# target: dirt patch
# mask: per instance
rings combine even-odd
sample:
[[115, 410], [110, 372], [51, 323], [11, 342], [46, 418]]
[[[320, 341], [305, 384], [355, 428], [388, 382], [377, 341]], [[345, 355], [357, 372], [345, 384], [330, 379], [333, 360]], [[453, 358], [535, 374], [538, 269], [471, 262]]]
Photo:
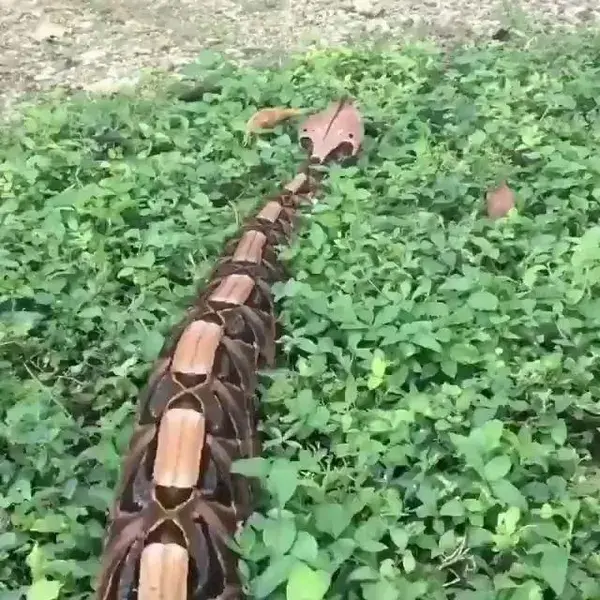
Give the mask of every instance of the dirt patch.
[[[366, 36], [402, 40], [408, 35], [431, 35], [438, 38], [490, 35], [502, 24], [508, 13], [514, 15], [520, 12], [498, 0], [172, 0], [0, 0], [0, 108], [28, 92], [60, 86], [72, 89], [107, 90], [137, 77], [141, 69], [154, 68], [172, 70], [194, 58], [202, 48], [212, 47], [224, 51], [236, 59], [245, 60], [261, 55], [280, 56], [316, 43], [331, 45], [345, 44]], [[600, 6], [597, 0], [528, 0], [524, 12], [537, 20], [574, 24], [600, 21]]]

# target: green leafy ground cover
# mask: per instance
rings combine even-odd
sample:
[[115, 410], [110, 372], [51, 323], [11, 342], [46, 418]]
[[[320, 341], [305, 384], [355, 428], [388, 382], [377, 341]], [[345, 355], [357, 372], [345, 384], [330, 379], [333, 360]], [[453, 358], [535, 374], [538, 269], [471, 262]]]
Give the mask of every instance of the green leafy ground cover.
[[[238, 539], [244, 576], [253, 597], [292, 600], [552, 600], [600, 599], [600, 475], [598, 471], [600, 278], [600, 178], [598, 102], [600, 95], [600, 42], [596, 36], [575, 36], [519, 48], [506, 46], [460, 50], [448, 57], [432, 49], [311, 55], [282, 71], [236, 71], [203, 58], [191, 75], [218, 79], [223, 87], [196, 103], [177, 103], [172, 97], [55, 101], [28, 111], [22, 123], [5, 126], [0, 143], [0, 359], [2, 374], [0, 409], [0, 600], [90, 597], [107, 511], [130, 432], [135, 396], [163, 339], [241, 218], [293, 171], [300, 155], [292, 131], [283, 128], [251, 147], [241, 146], [245, 121], [257, 107], [276, 104], [320, 107], [344, 88], [358, 97], [368, 125], [364, 152], [355, 167], [332, 170], [324, 195], [286, 256], [295, 277], [275, 288], [284, 331], [279, 370], [265, 376], [262, 396], [265, 457], [238, 464], [239, 471], [262, 477], [266, 498]], [[484, 190], [506, 176], [518, 195], [519, 212], [493, 224], [482, 216]]]

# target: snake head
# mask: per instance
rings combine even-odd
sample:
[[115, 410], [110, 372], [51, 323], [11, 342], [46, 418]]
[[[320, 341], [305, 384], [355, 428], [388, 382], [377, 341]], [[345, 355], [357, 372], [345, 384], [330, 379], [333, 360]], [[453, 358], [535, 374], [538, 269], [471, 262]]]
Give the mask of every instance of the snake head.
[[312, 163], [322, 164], [330, 160], [337, 160], [355, 156], [359, 151], [364, 135], [364, 126], [360, 113], [349, 99], [344, 98], [330, 104], [324, 111], [312, 115], [301, 124], [299, 133], [300, 143], [304, 149], [308, 151]]

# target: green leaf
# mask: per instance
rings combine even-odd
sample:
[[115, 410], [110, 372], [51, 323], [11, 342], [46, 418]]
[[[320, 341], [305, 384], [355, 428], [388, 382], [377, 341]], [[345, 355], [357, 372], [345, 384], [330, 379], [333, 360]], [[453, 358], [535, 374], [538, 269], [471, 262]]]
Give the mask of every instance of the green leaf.
[[299, 531], [294, 544], [291, 550], [291, 554], [300, 559], [309, 563], [310, 563], [316, 560], [318, 555], [318, 545], [316, 540], [310, 533], [303, 531]]
[[504, 455], [500, 455], [493, 458], [488, 462], [486, 464], [484, 468], [484, 476], [489, 481], [496, 481], [505, 477], [510, 471], [512, 465], [508, 456]]
[[459, 499], [453, 499], [446, 502], [440, 509], [440, 516], [459, 517], [464, 516], [465, 512], [465, 508], [463, 504]]
[[519, 521], [521, 517], [521, 512], [519, 508], [515, 507], [509, 507], [506, 512], [499, 514], [499, 519], [500, 529], [504, 529], [506, 534], [511, 535], [515, 532]]
[[318, 250], [321, 249], [326, 240], [326, 236], [325, 232], [321, 226], [314, 222], [311, 226], [309, 234], [310, 240], [314, 248]]
[[529, 288], [533, 288], [534, 285], [538, 276], [538, 273], [544, 270], [544, 266], [540, 265], [535, 265], [524, 271], [522, 279], [524, 285]]
[[299, 562], [294, 565], [289, 577], [286, 588], [286, 600], [322, 600], [329, 589], [331, 578], [327, 572], [322, 570], [315, 570], [301, 562]]
[[13, 532], [4, 532], [0, 534], [0, 552], [5, 551], [17, 545], [17, 535]]
[[[543, 593], [539, 585], [534, 580], [530, 580], [517, 587], [510, 597], [510, 600], [543, 600]], [[487, 600], [486, 598], [482, 598], [482, 600]]]
[[480, 129], [472, 133], [469, 137], [469, 141], [470, 145], [475, 146], [480, 146], [486, 139], [486, 132]]
[[525, 512], [528, 508], [527, 500], [519, 490], [513, 484], [506, 480], [499, 480], [491, 483], [491, 488], [494, 495], [497, 499], [501, 501], [504, 505], [517, 507]]
[[565, 588], [567, 577], [569, 558], [569, 551], [565, 548], [548, 544], [544, 549], [541, 560], [540, 567], [541, 575], [557, 596], [561, 596]]
[[419, 333], [414, 336], [412, 340], [414, 343], [420, 346], [431, 350], [435, 352], [441, 352], [442, 347], [435, 337], [431, 334], [425, 333]]
[[351, 522], [352, 517], [352, 513], [340, 504], [324, 503], [316, 506], [315, 511], [316, 526], [320, 531], [331, 534], [334, 538], [338, 538]]
[[499, 448], [504, 429], [504, 424], [499, 419], [492, 419], [487, 421], [479, 428], [472, 431], [473, 439], [481, 440], [483, 449], [490, 451]]
[[46, 579], [40, 579], [33, 583], [29, 588], [27, 592], [27, 600], [55, 600], [58, 596], [62, 585], [60, 582]]
[[44, 517], [35, 520], [30, 527], [32, 531], [47, 533], [59, 533], [63, 531], [68, 527], [67, 520], [64, 515], [52, 513], [48, 513]]
[[465, 343], [462, 343], [451, 346], [449, 354], [450, 358], [460, 364], [474, 364], [480, 361], [481, 357], [480, 353], [474, 345]]
[[[401, 600], [401, 593], [397, 588], [392, 581], [388, 581], [384, 579], [381, 579], [375, 583], [364, 584], [362, 587], [364, 600]], [[412, 598], [416, 598], [413, 594]]]
[[142, 340], [142, 353], [145, 360], [150, 361], [154, 360], [158, 355], [164, 343], [164, 337], [157, 331], [151, 331], [146, 333]]
[[402, 560], [402, 564], [403, 568], [406, 573], [411, 573], [415, 570], [416, 566], [416, 562], [412, 553], [410, 550], [406, 550], [403, 554]]
[[271, 518], [266, 520], [263, 529], [263, 540], [266, 546], [272, 549], [274, 555], [284, 555], [289, 551], [296, 537], [296, 528], [294, 520], [291, 518], [282, 516], [276, 519]]
[[387, 362], [384, 354], [380, 349], [376, 349], [373, 355], [371, 366], [371, 373], [374, 378], [381, 379], [384, 377], [386, 370], [387, 366]]
[[32, 579], [35, 581], [43, 579], [44, 566], [46, 563], [46, 558], [39, 542], [35, 542], [25, 561], [30, 570]]
[[267, 489], [275, 497], [280, 508], [284, 507], [285, 505], [294, 494], [299, 481], [298, 470], [297, 464], [284, 459], [276, 459], [271, 467], [267, 480]]
[[390, 535], [393, 542], [400, 552], [406, 549], [409, 539], [409, 533], [404, 529], [398, 528], [394, 528], [390, 530]]
[[297, 560], [290, 555], [286, 555], [280, 558], [275, 557], [261, 574], [251, 582], [251, 590], [253, 597], [260, 599], [269, 597], [275, 590], [278, 586], [287, 580], [292, 569]]
[[303, 389], [298, 393], [296, 398], [292, 404], [291, 408], [295, 414], [302, 417], [306, 417], [307, 415], [314, 414], [319, 408], [312, 392], [310, 389]]
[[567, 428], [564, 420], [559, 419], [551, 429], [551, 436], [554, 442], [559, 446], [564, 445], [567, 439]]
[[268, 460], [262, 457], [251, 457], [253, 458], [239, 459], [232, 463], [231, 468], [231, 472], [243, 475], [247, 477], [265, 478], [270, 473], [271, 467]]
[[375, 376], [376, 375], [370, 375], [367, 380], [367, 387], [369, 390], [373, 390], [378, 388], [383, 382], [383, 378]]
[[440, 364], [441, 369], [443, 373], [447, 375], [448, 377], [453, 378], [456, 376], [458, 369], [457, 363], [452, 360], [442, 360]]
[[379, 311], [376, 316], [373, 323], [373, 328], [377, 329], [395, 321], [398, 317], [401, 309], [398, 305], [393, 304], [389, 304]]
[[351, 375], [349, 375], [346, 381], [345, 391], [345, 395], [344, 399], [346, 403], [350, 405], [354, 403], [358, 396], [357, 384], [355, 378]]
[[578, 243], [575, 247], [572, 256], [572, 265], [577, 268], [581, 268], [587, 265], [593, 264], [600, 261], [600, 225], [588, 228], [583, 235], [579, 239]]
[[497, 311], [499, 304], [498, 298], [492, 293], [485, 291], [478, 291], [470, 295], [467, 302], [470, 307], [476, 310], [485, 311]]

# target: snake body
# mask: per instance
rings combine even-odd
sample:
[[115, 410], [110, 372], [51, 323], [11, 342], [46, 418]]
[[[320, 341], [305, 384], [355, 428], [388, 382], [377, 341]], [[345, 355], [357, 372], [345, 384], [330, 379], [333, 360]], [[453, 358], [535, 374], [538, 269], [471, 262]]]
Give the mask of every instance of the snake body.
[[238, 236], [227, 245], [210, 278], [164, 346], [139, 399], [138, 413], [107, 528], [96, 598], [102, 600], [237, 600], [243, 597], [234, 553], [227, 545], [237, 528], [251, 514], [255, 489], [251, 480], [230, 472], [233, 460], [259, 456], [261, 449], [257, 433], [255, 394], [258, 370], [275, 364], [276, 319], [270, 285], [286, 276], [275, 249], [289, 240], [296, 225], [299, 206], [316, 194], [318, 177], [311, 166], [357, 153], [363, 138], [362, 119], [353, 104], [345, 99], [331, 104], [325, 111], [312, 115], [300, 126], [300, 140], [310, 158], [291, 181], [243, 226]]

